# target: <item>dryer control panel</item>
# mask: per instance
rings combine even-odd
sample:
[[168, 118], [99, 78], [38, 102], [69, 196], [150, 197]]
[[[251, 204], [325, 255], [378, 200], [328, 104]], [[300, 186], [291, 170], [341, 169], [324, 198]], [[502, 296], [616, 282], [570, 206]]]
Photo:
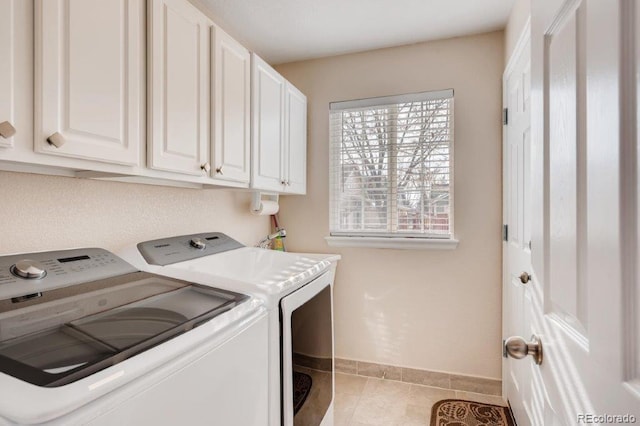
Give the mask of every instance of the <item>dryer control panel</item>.
[[245, 246], [225, 234], [217, 232], [178, 236], [143, 242], [136, 246], [148, 264], [161, 266], [165, 266], [227, 251], [243, 247]]

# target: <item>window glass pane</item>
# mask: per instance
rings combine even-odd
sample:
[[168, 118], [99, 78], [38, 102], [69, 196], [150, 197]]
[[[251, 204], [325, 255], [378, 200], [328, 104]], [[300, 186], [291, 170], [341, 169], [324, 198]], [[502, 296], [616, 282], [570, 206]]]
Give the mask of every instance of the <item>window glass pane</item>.
[[342, 117], [342, 138], [340, 149], [342, 190], [339, 198], [341, 225], [342, 229], [349, 230], [387, 230], [387, 209], [389, 181], [388, 154], [389, 136], [385, 123], [389, 113], [386, 109], [370, 109], [361, 111], [345, 112]]

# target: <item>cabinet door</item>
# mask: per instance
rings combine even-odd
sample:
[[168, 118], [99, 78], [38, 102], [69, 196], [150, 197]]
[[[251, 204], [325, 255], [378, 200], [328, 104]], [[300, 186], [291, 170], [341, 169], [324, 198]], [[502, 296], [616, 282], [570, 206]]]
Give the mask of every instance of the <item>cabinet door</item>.
[[284, 161], [285, 165], [285, 191], [289, 193], [302, 194], [306, 194], [306, 155], [307, 133], [307, 98], [296, 88], [288, 82], [286, 84], [286, 105], [285, 122], [286, 141], [284, 153], [285, 157]]
[[132, 165], [139, 165], [140, 145], [144, 137], [144, 12], [143, 0], [37, 0], [36, 4], [35, 27], [36, 33], [35, 148], [37, 152]]
[[149, 149], [150, 153], [149, 168], [178, 172], [194, 175], [206, 175], [208, 167], [209, 123], [210, 77], [209, 58], [210, 20], [186, 0], [149, 0], [150, 17], [149, 28], [150, 51], [149, 62], [150, 130]]
[[33, 4], [23, 0], [0, 0], [0, 59], [0, 114], [0, 148], [10, 148], [15, 147], [17, 138], [22, 142], [32, 143], [32, 132], [33, 66], [31, 53], [33, 48]]
[[282, 165], [283, 154], [284, 128], [283, 124], [284, 110], [284, 92], [285, 79], [259, 57], [253, 53], [252, 58], [252, 176], [252, 187], [256, 189], [279, 191], [284, 191], [283, 163]]
[[218, 27], [213, 26], [212, 31], [212, 37], [214, 49], [212, 68], [214, 76], [212, 93], [214, 137], [212, 153], [212, 176], [218, 179], [249, 183], [250, 173], [250, 52]]

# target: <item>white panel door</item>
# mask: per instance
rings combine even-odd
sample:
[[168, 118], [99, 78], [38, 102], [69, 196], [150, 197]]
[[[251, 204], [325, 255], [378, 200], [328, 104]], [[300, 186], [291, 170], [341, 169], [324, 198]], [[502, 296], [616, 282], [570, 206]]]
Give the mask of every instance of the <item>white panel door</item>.
[[36, 33], [35, 148], [37, 152], [132, 165], [139, 164], [140, 148], [144, 135], [144, 0], [37, 0], [36, 5], [35, 29]]
[[[518, 336], [528, 339], [532, 333], [530, 321], [530, 308], [533, 302], [532, 281], [523, 283], [531, 272], [531, 222], [530, 173], [531, 169], [530, 118], [530, 39], [526, 31], [525, 36], [520, 40], [505, 72], [503, 84], [504, 105], [507, 109], [508, 123], [504, 128], [503, 159], [503, 211], [504, 223], [507, 227], [503, 249], [503, 337]], [[511, 407], [520, 426], [532, 425], [536, 424], [531, 404], [532, 386], [532, 363], [506, 358], [503, 362], [503, 393], [511, 403]]]
[[252, 53], [252, 188], [266, 190], [281, 191], [285, 189], [284, 180], [283, 161], [285, 98], [285, 79], [265, 62], [256, 55]]
[[148, 4], [150, 9], [149, 32], [150, 53], [149, 60], [150, 132], [149, 149], [150, 153], [149, 166], [154, 169], [164, 170], [194, 175], [206, 175], [210, 167], [208, 158], [209, 154], [210, 86], [210, 28], [213, 24], [209, 19], [186, 0], [149, 0]]
[[230, 180], [249, 184], [250, 176], [250, 57], [249, 51], [219, 28], [214, 26], [212, 32], [213, 58], [212, 62], [213, 78], [213, 130], [214, 134], [211, 165], [213, 169], [212, 174], [216, 179]]
[[32, 59], [33, 3], [21, 0], [0, 0], [0, 59], [0, 114], [0, 148], [8, 148], [16, 146], [16, 140], [31, 144], [32, 136], [33, 64]]
[[285, 191], [289, 193], [302, 194], [306, 194], [306, 157], [307, 135], [307, 100], [305, 95], [287, 81], [286, 86], [286, 97], [285, 122], [286, 142], [284, 152]]
[[639, 13], [635, 2], [623, 0], [541, 0], [532, 3], [531, 144], [532, 280], [530, 284], [531, 299], [523, 304], [523, 315], [530, 316], [527, 327], [541, 338], [544, 357], [541, 365], [535, 365], [531, 357], [520, 360], [529, 371], [527, 390], [509, 394], [512, 406], [529, 407], [525, 415], [515, 412], [517, 424], [556, 425], [599, 423], [634, 423], [640, 420], [640, 291], [638, 287], [639, 221], [637, 77]]

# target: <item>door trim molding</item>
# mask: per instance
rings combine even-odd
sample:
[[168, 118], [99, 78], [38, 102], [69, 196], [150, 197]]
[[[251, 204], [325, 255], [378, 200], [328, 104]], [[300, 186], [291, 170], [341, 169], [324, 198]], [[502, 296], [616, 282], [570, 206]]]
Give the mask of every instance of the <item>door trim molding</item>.
[[638, 257], [638, 146], [638, 87], [637, 74], [638, 68], [636, 52], [638, 47], [638, 30], [637, 25], [638, 13], [637, 6], [632, 2], [621, 2], [620, 35], [621, 40], [620, 61], [620, 84], [619, 88], [620, 104], [620, 185], [621, 189], [620, 206], [621, 215], [620, 220], [622, 250], [621, 267], [622, 290], [624, 299], [623, 308], [624, 361], [623, 359], [624, 377], [625, 382], [633, 382], [632, 386], [636, 392], [640, 390], [639, 352], [636, 340], [638, 331], [639, 310], [638, 268], [636, 264]]
[[[531, 20], [530, 15], [526, 21], [524, 26], [519, 36], [515, 46], [508, 60], [503, 73], [503, 81], [504, 83], [505, 76], [511, 73], [516, 64], [518, 59], [522, 53], [523, 50], [529, 41], [531, 33]], [[504, 96], [504, 90], [503, 92], [503, 98]]]

